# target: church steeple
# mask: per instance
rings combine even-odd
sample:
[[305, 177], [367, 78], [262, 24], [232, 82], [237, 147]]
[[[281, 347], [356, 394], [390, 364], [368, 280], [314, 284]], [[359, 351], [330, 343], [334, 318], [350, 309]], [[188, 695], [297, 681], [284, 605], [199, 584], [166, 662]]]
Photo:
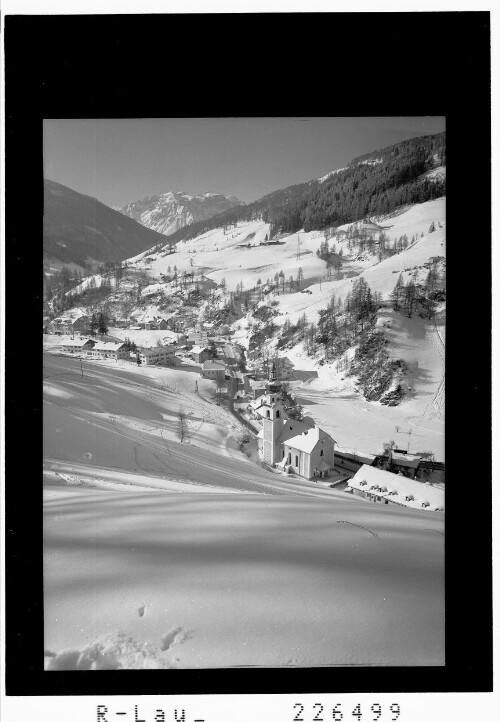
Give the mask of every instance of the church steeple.
[[266, 385], [266, 389], [267, 393], [276, 394], [280, 394], [282, 389], [282, 384], [278, 381], [277, 376], [276, 362], [273, 360], [269, 375], [269, 379]]

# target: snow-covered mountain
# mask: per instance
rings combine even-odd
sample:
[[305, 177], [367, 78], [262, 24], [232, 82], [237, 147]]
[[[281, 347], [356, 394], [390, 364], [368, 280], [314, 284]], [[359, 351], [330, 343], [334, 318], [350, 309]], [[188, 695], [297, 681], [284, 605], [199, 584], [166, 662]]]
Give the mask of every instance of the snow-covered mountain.
[[132, 218], [146, 227], [163, 234], [168, 235], [191, 223], [207, 219], [222, 212], [244, 203], [236, 197], [209, 192], [193, 196], [183, 191], [169, 191], [160, 195], [150, 196], [114, 209]]

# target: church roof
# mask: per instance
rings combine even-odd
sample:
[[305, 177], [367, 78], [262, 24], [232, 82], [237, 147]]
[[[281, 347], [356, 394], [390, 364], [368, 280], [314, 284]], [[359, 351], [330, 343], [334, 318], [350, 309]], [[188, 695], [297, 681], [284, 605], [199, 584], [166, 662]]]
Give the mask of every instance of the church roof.
[[329, 439], [334, 441], [328, 434], [318, 427], [314, 427], [300, 434], [288, 439], [286, 443], [293, 448], [307, 453], [311, 453], [317, 445], [319, 441]]
[[277, 438], [278, 441], [282, 443], [287, 442], [291, 438], [303, 433], [304, 431], [308, 429], [307, 425], [300, 421], [293, 419], [284, 419], [283, 421], [282, 428]]

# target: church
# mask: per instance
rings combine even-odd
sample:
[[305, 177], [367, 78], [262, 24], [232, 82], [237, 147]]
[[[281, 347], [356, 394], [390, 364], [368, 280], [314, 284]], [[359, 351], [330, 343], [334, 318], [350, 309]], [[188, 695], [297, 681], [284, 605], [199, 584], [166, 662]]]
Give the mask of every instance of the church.
[[281, 383], [277, 379], [276, 368], [274, 363], [266, 387], [266, 392], [255, 402], [254, 410], [262, 420], [263, 427], [258, 435], [259, 453], [262, 460], [271, 467], [277, 466], [308, 479], [327, 477], [334, 466], [334, 451], [335, 441], [322, 429], [288, 417], [286, 411]]

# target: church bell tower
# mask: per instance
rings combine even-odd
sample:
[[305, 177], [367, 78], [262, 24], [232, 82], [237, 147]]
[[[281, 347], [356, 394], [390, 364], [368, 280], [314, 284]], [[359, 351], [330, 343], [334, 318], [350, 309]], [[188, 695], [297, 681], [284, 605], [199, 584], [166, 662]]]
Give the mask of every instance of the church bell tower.
[[281, 459], [279, 455], [279, 438], [281, 435], [283, 427], [283, 420], [286, 419], [285, 408], [283, 401], [282, 385], [277, 379], [276, 364], [273, 362], [266, 388], [265, 401], [262, 408], [264, 412], [263, 425], [264, 435], [263, 452], [264, 462], [272, 466]]

